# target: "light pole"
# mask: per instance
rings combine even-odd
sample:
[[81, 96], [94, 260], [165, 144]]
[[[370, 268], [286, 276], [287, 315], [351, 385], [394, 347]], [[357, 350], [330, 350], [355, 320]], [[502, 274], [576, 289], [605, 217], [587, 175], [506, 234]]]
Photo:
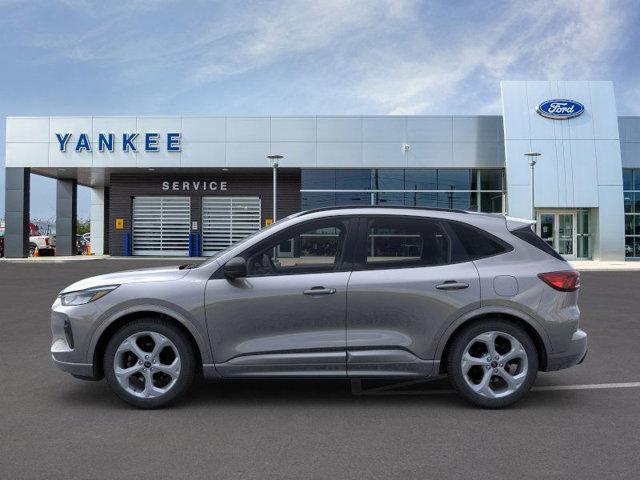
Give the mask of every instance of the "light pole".
[[531, 151], [524, 154], [528, 159], [528, 162], [531, 169], [530, 177], [531, 189], [531, 216], [532, 220], [536, 221], [535, 200], [535, 185], [534, 183], [535, 179], [534, 172], [534, 168], [536, 164], [536, 157], [540, 157], [542, 153]]
[[284, 157], [281, 155], [275, 154], [271, 154], [266, 157], [272, 162], [273, 174], [273, 217], [272, 222], [273, 220], [274, 224], [277, 219], [277, 169], [279, 165], [279, 161]]

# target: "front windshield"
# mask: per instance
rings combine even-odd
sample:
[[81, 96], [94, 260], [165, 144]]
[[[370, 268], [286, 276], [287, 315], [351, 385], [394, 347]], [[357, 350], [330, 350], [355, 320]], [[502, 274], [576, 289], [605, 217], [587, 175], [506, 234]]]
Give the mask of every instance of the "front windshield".
[[276, 221], [267, 226], [260, 229], [248, 236], [230, 245], [224, 249], [217, 252], [212, 256], [198, 266], [197, 268], [206, 266], [210, 264], [233, 248], [238, 247], [248, 242], [256, 236], [298, 215], [297, 214], [293, 214]]

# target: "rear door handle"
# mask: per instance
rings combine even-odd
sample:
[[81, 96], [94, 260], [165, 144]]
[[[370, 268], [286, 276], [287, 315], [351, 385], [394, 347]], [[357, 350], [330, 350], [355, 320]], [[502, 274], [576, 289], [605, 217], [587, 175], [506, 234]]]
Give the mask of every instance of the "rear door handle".
[[327, 295], [335, 294], [337, 289], [333, 288], [326, 288], [321, 286], [317, 286], [303, 291], [304, 295], [314, 296]]
[[442, 290], [456, 290], [465, 289], [469, 287], [469, 284], [463, 282], [459, 282], [450, 280], [451, 281], [446, 281], [440, 284], [436, 285], [436, 288]]

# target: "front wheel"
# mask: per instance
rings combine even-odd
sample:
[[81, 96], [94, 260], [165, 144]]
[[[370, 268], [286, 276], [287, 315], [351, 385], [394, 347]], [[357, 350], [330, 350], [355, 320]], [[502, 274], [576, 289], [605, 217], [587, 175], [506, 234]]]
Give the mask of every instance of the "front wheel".
[[195, 374], [195, 356], [193, 346], [184, 333], [170, 322], [157, 319], [144, 319], [135, 321], [122, 327], [110, 340], [106, 349], [103, 364], [105, 376], [110, 387], [118, 397], [130, 404], [140, 408], [157, 408], [165, 406], [177, 400], [192, 384]]
[[538, 367], [538, 356], [534, 343], [526, 332], [518, 326], [502, 320], [487, 320], [475, 324], [461, 331], [453, 341], [446, 360], [447, 371], [453, 385], [463, 398], [478, 406], [485, 408], [502, 408], [519, 400], [528, 392], [536, 378]]

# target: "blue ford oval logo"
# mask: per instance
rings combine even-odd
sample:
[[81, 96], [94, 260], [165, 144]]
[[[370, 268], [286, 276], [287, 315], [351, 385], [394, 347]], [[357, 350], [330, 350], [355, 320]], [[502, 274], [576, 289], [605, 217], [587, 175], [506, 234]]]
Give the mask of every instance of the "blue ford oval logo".
[[554, 99], [545, 101], [539, 104], [536, 109], [537, 113], [544, 117], [552, 119], [567, 119], [574, 118], [580, 115], [584, 112], [584, 106], [580, 103], [572, 100], [562, 99]]

